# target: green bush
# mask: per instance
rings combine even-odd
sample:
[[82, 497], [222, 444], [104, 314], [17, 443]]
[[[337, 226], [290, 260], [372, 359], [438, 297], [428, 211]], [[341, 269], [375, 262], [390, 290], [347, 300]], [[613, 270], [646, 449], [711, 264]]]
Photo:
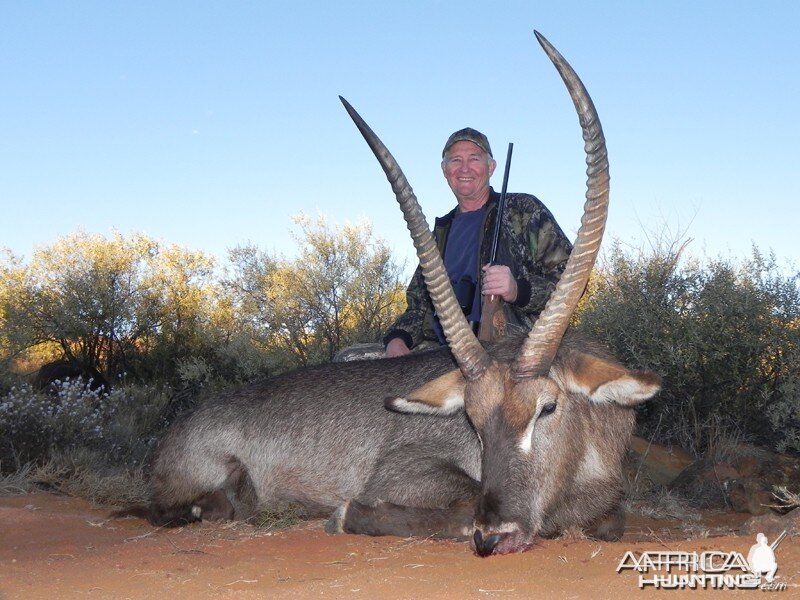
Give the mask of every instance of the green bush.
[[771, 257], [765, 257], [754, 249], [751, 258], [740, 264], [720, 259], [704, 263], [682, 260], [683, 246], [662, 244], [649, 252], [625, 251], [619, 243], [614, 245], [593, 277], [591, 294], [585, 301], [575, 319], [580, 329], [604, 342], [614, 354], [630, 367], [654, 370], [665, 379], [662, 393], [642, 407], [639, 422], [642, 434], [664, 443], [677, 443], [699, 454], [711, 448], [720, 436], [743, 437], [782, 451], [800, 451], [800, 274], [784, 275]]

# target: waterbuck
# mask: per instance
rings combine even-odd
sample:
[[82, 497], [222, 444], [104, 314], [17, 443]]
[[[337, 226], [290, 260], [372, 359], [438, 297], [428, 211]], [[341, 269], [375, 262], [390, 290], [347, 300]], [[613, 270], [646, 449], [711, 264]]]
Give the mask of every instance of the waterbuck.
[[298, 371], [219, 397], [171, 428], [159, 446], [153, 465], [152, 500], [146, 514], [154, 524], [182, 523], [200, 519], [246, 518], [258, 511], [293, 505], [309, 515], [332, 515], [326, 528], [332, 532], [468, 538], [479, 555], [500, 554], [525, 550], [538, 538], [577, 528], [601, 539], [619, 539], [623, 530], [621, 461], [634, 426], [633, 406], [656, 394], [661, 383], [655, 374], [628, 370], [592, 344], [565, 332], [598, 252], [607, 213], [608, 171], [604, 138], [594, 107], [580, 80], [556, 50], [537, 33], [538, 39], [563, 78], [577, 108], [584, 134], [589, 175], [585, 212], [572, 254], [558, 287], [529, 335], [484, 347], [477, 341], [455, 298], [434, 241], [411, 188], [390, 153], [348, 103], [343, 102], [387, 174], [408, 223], [449, 348], [393, 359], [330, 364]]

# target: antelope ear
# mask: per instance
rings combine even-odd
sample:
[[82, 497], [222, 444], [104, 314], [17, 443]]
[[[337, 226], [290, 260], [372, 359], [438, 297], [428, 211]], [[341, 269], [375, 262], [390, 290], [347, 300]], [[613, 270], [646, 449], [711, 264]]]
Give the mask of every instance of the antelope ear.
[[421, 387], [411, 392], [405, 398], [386, 398], [384, 404], [387, 409], [397, 412], [408, 414], [426, 414], [444, 416], [452, 414], [463, 408], [464, 404], [464, 392], [466, 383], [460, 370], [454, 370], [427, 383]]
[[615, 362], [590, 354], [576, 353], [563, 365], [553, 368], [558, 370], [553, 374], [564, 386], [568, 391], [584, 394], [595, 403], [614, 402], [623, 406], [634, 406], [647, 400], [661, 390], [661, 378], [654, 373], [646, 371], [631, 371]]

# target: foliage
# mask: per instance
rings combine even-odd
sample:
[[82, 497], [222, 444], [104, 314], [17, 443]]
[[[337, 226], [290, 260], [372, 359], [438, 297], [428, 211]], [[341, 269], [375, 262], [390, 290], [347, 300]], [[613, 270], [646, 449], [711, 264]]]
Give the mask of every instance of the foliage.
[[[295, 259], [268, 255], [251, 245], [232, 249], [226, 278], [218, 278], [211, 257], [173, 245], [167, 247], [141, 234], [106, 237], [79, 232], [60, 238], [53, 245], [36, 250], [28, 264], [6, 252], [0, 259], [0, 357], [2, 374], [12, 370], [12, 363], [29, 371], [50, 360], [65, 359], [87, 368], [95, 368], [113, 382], [123, 378], [196, 386], [211, 379], [242, 381], [287, 368], [330, 360], [339, 349], [352, 343], [377, 340], [402, 308], [401, 267], [394, 261], [386, 244], [375, 237], [368, 222], [331, 229], [323, 219], [312, 222], [303, 216], [297, 217], [299, 254]], [[7, 391], [4, 380], [0, 377], [0, 391]]]
[[54, 245], [36, 251], [29, 265], [20, 267], [16, 272], [11, 293], [5, 300], [4, 307], [6, 330], [13, 351], [51, 342], [60, 345], [65, 357], [107, 371], [108, 364], [113, 361], [115, 351], [124, 356], [148, 330], [155, 326], [142, 283], [145, 267], [155, 248], [153, 243], [141, 237], [126, 240], [118, 236], [111, 241], [95, 236], [78, 233], [58, 240]]
[[66, 381], [56, 384], [56, 396], [35, 390], [27, 383], [13, 389], [0, 399], [0, 430], [4, 434], [0, 439], [0, 465], [5, 470], [29, 463], [41, 464], [47, 461], [54, 452], [66, 452], [79, 450], [94, 451], [107, 457], [113, 457], [118, 463], [132, 466], [143, 464], [166, 423], [165, 416], [171, 395], [166, 391], [147, 387], [124, 388], [119, 386], [108, 393], [90, 390], [80, 381]]
[[[222, 387], [300, 365], [329, 359], [342, 345], [377, 339], [402, 308], [401, 270], [383, 241], [376, 240], [368, 223], [330, 229], [325, 222], [298, 218], [300, 254], [293, 260], [267, 255], [252, 246], [233, 249], [227, 278], [218, 278], [213, 260], [201, 253], [162, 244], [141, 235], [106, 237], [77, 232], [35, 252], [28, 264], [6, 252], [0, 258], [0, 466], [3, 473], [26, 471], [26, 480], [95, 499], [136, 498], [147, 460], [161, 431], [182, 411]], [[108, 393], [87, 390], [81, 381], [56, 382], [56, 394], [35, 389], [17, 374], [34, 371], [43, 363], [64, 357], [111, 375], [113, 385]], [[21, 489], [16, 480], [5, 478], [7, 489]]]
[[[4, 489], [20, 490], [27, 479], [95, 499], [138, 498], [154, 442], [176, 414], [223, 387], [294, 367], [330, 360], [339, 349], [352, 343], [377, 341], [404, 306], [402, 270], [368, 223], [332, 228], [324, 221], [299, 216], [296, 259], [263, 252], [251, 244], [232, 249], [222, 277], [210, 257], [175, 246], [165, 246], [142, 235], [102, 237], [78, 232], [36, 252], [28, 264], [5, 251], [0, 257], [0, 475], [16, 471], [27, 476], [0, 479]], [[800, 275], [781, 272], [773, 258], [756, 251], [743, 263], [720, 259], [703, 262], [685, 257], [686, 243], [658, 241], [650, 250], [634, 250], [615, 243], [595, 271], [573, 321], [578, 328], [601, 341], [627, 366], [653, 370], [664, 377], [663, 392], [639, 410], [641, 433], [660, 442], [679, 444], [696, 453], [722, 453], [730, 440], [750, 439], [783, 451], [800, 452]], [[89, 392], [78, 382], [61, 382], [55, 396], [33, 389], [14, 373], [31, 371], [41, 363], [61, 357], [77, 359], [110, 375], [116, 382], [109, 393]]]
[[302, 216], [296, 219], [302, 234], [296, 237], [300, 250], [298, 258], [290, 259], [264, 254], [253, 246], [243, 246], [230, 251], [232, 271], [225, 283], [237, 312], [239, 324], [272, 353], [274, 365], [279, 368], [288, 364], [304, 365], [331, 360], [338, 350], [353, 343], [379, 341], [383, 333], [403, 308], [402, 268], [393, 260], [391, 252], [384, 242], [375, 238], [371, 227], [367, 222], [331, 229], [323, 218], [313, 222]]
[[59, 347], [64, 358], [99, 370], [112, 378], [131, 372], [147, 371], [146, 355], [157, 349], [170, 352], [183, 350], [174, 338], [175, 322], [181, 322], [181, 332], [191, 331], [191, 324], [198, 319], [197, 303], [213, 264], [208, 258], [173, 247], [162, 250], [157, 242], [142, 235], [104, 237], [79, 232], [59, 239], [51, 246], [36, 250], [29, 264], [7, 265], [3, 286], [7, 291], [0, 299], [0, 311], [4, 315], [3, 328], [8, 344], [8, 353], [13, 356], [34, 348], [54, 344]]
[[0, 265], [0, 340], [7, 363], [14, 358], [19, 366], [39, 354], [38, 364], [59, 358], [97, 369], [113, 382], [125, 377], [147, 381], [158, 380], [179, 383], [179, 365], [188, 360], [204, 360], [220, 375], [231, 374], [230, 379], [235, 380], [242, 374], [224, 370], [230, 366], [231, 342], [240, 343], [233, 331], [230, 306], [220, 289], [214, 273], [215, 263], [209, 256], [173, 245], [165, 247], [144, 235], [106, 237], [79, 232], [59, 239], [51, 246], [36, 250], [28, 265], [8, 255]]
[[605, 342], [612, 352], [630, 367], [651, 369], [664, 377], [663, 393], [643, 407], [639, 421], [644, 433], [662, 441], [678, 443], [697, 452], [707, 451], [726, 430], [784, 450], [800, 450], [800, 399], [798, 392], [800, 361], [800, 275], [782, 275], [772, 256], [766, 257], [754, 249], [750, 259], [739, 264], [720, 259], [703, 263], [682, 260], [686, 244], [659, 243], [650, 251], [627, 251], [617, 242], [593, 276], [593, 294], [583, 302], [576, 320], [581, 329]]
[[99, 504], [127, 505], [148, 502], [148, 488], [144, 470], [141, 465], [126, 469], [121, 464], [110, 464], [107, 457], [98, 452], [83, 450], [57, 451], [48, 461], [27, 473], [27, 483], [30, 488], [34, 485], [59, 492], [67, 495], [81, 497]]

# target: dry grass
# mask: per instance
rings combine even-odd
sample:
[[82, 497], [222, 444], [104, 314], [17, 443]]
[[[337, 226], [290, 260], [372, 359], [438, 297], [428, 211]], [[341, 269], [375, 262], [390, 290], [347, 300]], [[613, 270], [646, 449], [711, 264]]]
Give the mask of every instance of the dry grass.
[[800, 494], [790, 491], [784, 486], [775, 486], [773, 493], [773, 495], [779, 503], [773, 507], [785, 512], [800, 507]]
[[15, 472], [5, 476], [0, 476], [0, 496], [10, 496], [25, 495], [35, 490], [35, 485], [30, 479], [30, 475], [33, 468], [31, 464], [26, 464]]
[[306, 520], [296, 509], [290, 507], [282, 510], [270, 510], [261, 512], [251, 519], [252, 524], [259, 529], [275, 530], [286, 529], [294, 526]]
[[701, 517], [700, 513], [695, 510], [690, 501], [671, 490], [661, 487], [639, 498], [626, 500], [624, 507], [627, 512], [658, 520], [671, 520], [675, 519], [683, 521], [699, 521]]
[[28, 476], [30, 482], [70, 496], [80, 497], [100, 505], [122, 505], [142, 503], [147, 500], [147, 487], [143, 469], [110, 471], [107, 466], [100, 464], [85, 454], [69, 455], [69, 454], [56, 455], [43, 465], [32, 469]]

